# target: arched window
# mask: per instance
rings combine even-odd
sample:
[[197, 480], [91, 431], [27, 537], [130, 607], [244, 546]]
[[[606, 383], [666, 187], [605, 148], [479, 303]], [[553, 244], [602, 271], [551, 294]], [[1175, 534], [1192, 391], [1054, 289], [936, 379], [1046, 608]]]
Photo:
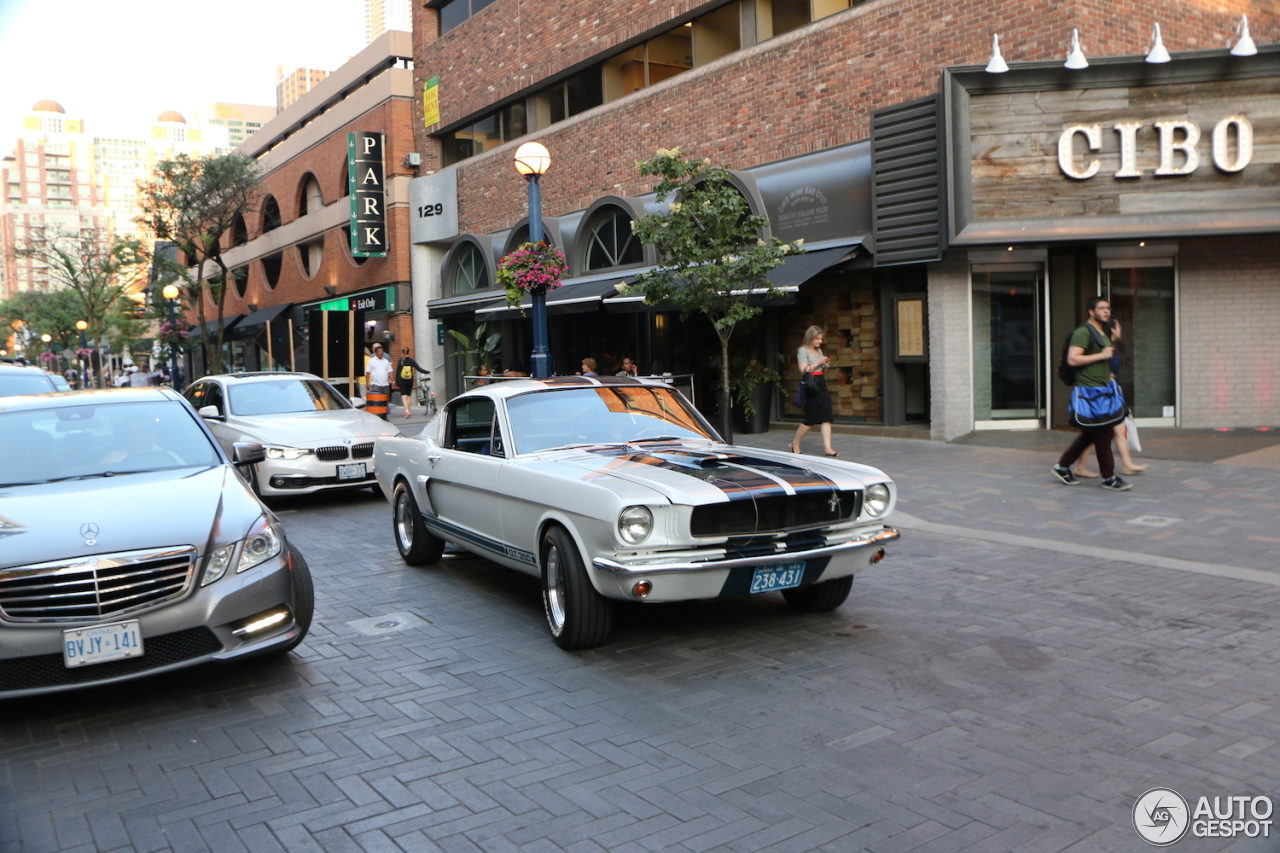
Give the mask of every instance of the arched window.
[[585, 264], [587, 270], [597, 270], [641, 264], [643, 260], [642, 244], [632, 233], [632, 218], [626, 211], [618, 207], [610, 206], [602, 209], [593, 217], [586, 231]]
[[487, 266], [480, 248], [472, 242], [466, 242], [461, 245], [453, 260], [451, 280], [453, 293], [458, 294], [478, 290], [489, 289], [491, 285]]
[[355, 266], [362, 266], [370, 259], [367, 257], [360, 257], [354, 256], [351, 252], [351, 233], [350, 224], [341, 226], [341, 237], [345, 250], [345, 255]]
[[268, 289], [273, 289], [278, 282], [282, 264], [283, 252], [276, 252], [261, 259], [265, 279]]
[[262, 205], [263, 222], [262, 229], [263, 233], [269, 232], [279, 227], [283, 223], [279, 206], [273, 195], [267, 194], [264, 199]]
[[315, 277], [323, 261], [324, 250], [324, 241], [323, 237], [297, 246], [305, 278], [309, 280]]
[[350, 179], [349, 168], [349, 164], [344, 156], [340, 170], [339, 187], [339, 197], [345, 197], [349, 196], [349, 183]]
[[233, 246], [239, 246], [248, 243], [248, 230], [243, 216], [237, 215], [233, 221], [232, 233], [233, 237]]
[[239, 267], [231, 271], [231, 275], [235, 291], [242, 300], [245, 295], [247, 287], [249, 272], [247, 267]]
[[298, 207], [298, 216], [301, 217], [321, 210], [323, 206], [323, 200], [319, 183], [313, 174], [307, 172], [299, 188]]
[[[508, 254], [523, 244], [530, 241], [530, 226], [526, 223], [515, 227], [510, 233], [504, 247], [504, 254]], [[543, 240], [549, 244], [555, 246], [555, 240], [544, 229]]]

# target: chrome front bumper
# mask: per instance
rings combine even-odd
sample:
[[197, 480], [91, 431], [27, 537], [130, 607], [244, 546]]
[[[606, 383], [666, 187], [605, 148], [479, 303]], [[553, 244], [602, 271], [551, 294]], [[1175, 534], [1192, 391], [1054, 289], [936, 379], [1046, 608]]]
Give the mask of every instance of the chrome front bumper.
[[844, 542], [802, 551], [779, 552], [749, 557], [675, 563], [625, 564], [598, 556], [592, 563], [598, 569], [609, 573], [620, 579], [630, 579], [665, 574], [681, 574], [704, 571], [716, 571], [786, 562], [806, 561], [821, 558], [845, 556], [860, 551], [877, 547], [900, 538], [899, 530], [886, 527], [873, 534], [856, 536]]

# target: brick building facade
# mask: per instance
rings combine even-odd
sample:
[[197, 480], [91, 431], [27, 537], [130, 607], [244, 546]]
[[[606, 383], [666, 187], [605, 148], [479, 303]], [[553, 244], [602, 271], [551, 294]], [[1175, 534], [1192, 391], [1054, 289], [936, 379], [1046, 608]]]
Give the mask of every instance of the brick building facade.
[[[987, 1], [900, 0], [646, 4], [452, 0], [414, 6], [415, 92], [423, 98], [414, 125], [424, 197], [445, 201], [447, 226], [424, 223], [417, 205], [411, 229], [415, 300], [446, 326], [468, 329], [484, 314], [482, 296], [457, 289], [458, 244], [474, 237], [490, 270], [526, 215], [524, 185], [510, 162], [518, 142], [535, 138], [550, 149], [554, 163], [542, 183], [543, 212], [573, 241], [590, 237], [589, 218], [605, 198], [629, 199], [642, 206], [651, 188], [634, 167], [657, 149], [675, 147], [751, 175], [863, 145], [873, 162], [871, 182], [831, 200], [831, 205], [859, 208], [849, 221], [875, 223], [824, 245], [852, 248], [799, 283], [791, 302], [768, 312], [768, 345], [790, 362], [804, 326], [823, 324], [838, 368], [836, 421], [898, 423], [928, 419], [935, 437], [947, 440], [974, 429], [1060, 425], [1066, 404], [1051, 380], [1060, 328], [1076, 324], [1089, 294], [1124, 294], [1137, 325], [1128, 362], [1150, 424], [1249, 426], [1280, 423], [1274, 383], [1280, 364], [1270, 346], [1278, 316], [1277, 208], [1264, 184], [1241, 195], [1227, 173], [1204, 168], [1186, 184], [1221, 195], [1204, 215], [1203, 228], [1162, 222], [1159, 196], [1126, 189], [1127, 232], [1093, 219], [1109, 190], [1053, 171], [1058, 126], [1014, 129], [1030, 140], [1049, 186], [1039, 199], [1081, 198], [1068, 219], [1053, 210], [1029, 239], [1010, 240], [1008, 228], [954, 233], [955, 173], [984, 170], [948, 147], [963, 132], [944, 71], [960, 68], [980, 75], [995, 33], [1012, 68], [1006, 83], [1071, 98], [1104, 91], [1112, 77], [1159, 96], [1182, 85], [1182, 69], [1195, 67], [1199, 82], [1275, 81], [1280, 8], [1258, 0], [1168, 0], [1131, 7], [1095, 0], [1032, 5]], [[884, 189], [893, 180], [892, 137], [876, 123], [884, 111], [919, 103], [937, 104], [933, 202], [937, 237], [932, 246], [894, 256], [893, 206]], [[602, 328], [629, 346], [652, 340], [656, 327], [673, 322], [650, 315], [625, 327], [605, 293], [595, 314], [551, 320], [553, 339], [577, 348], [556, 365], [570, 373]], [[1186, 348], [1205, 322], [1223, 324], [1222, 358], [1248, 363], [1253, 389], [1224, 392], [1220, 367]], [[1252, 125], [1259, 141], [1244, 182], [1274, 181], [1280, 130], [1267, 103]], [[1229, 58], [1224, 46], [1245, 14], [1260, 52]], [[1072, 29], [1077, 29], [1093, 67], [1080, 73], [1061, 70]], [[1141, 63], [1157, 21], [1175, 61], [1159, 68]], [[919, 297], [926, 307], [922, 330], [903, 325], [899, 301]], [[1143, 114], [1138, 159], [1158, 157], [1153, 115]], [[1245, 325], [1205, 318], [1203, 307], [1225, 304], [1251, 316]], [[502, 321], [510, 359], [528, 342], [518, 321]], [[1235, 228], [1224, 214], [1239, 198], [1257, 214]], [[921, 335], [928, 345], [924, 358], [904, 350], [899, 335]], [[1173, 177], [1135, 184], [1111, 177], [1111, 182], [1165, 193]], [[980, 220], [1009, 201], [996, 194], [973, 215]], [[696, 349], [706, 335], [689, 320], [685, 344]], [[1164, 295], [1159, 305], [1137, 299], [1153, 286]], [[599, 269], [570, 269], [586, 284]], [[1151, 395], [1155, 384], [1168, 389], [1168, 400]], [[779, 226], [778, 208], [760, 210]], [[854, 169], [852, 156], [832, 169]], [[618, 265], [617, 276], [644, 265]]]
[[[359, 303], [367, 306], [362, 319], [363, 347], [381, 341], [392, 354], [403, 346], [414, 348], [408, 229], [408, 182], [416, 170], [408, 162], [413, 146], [412, 122], [415, 113], [407, 32], [387, 32], [279, 114], [237, 150], [257, 159], [264, 175], [262, 204], [224, 237], [224, 258], [234, 275], [223, 305], [228, 324], [225, 369], [313, 369], [308, 324], [314, 310], [345, 310]], [[387, 252], [385, 257], [355, 257], [351, 249], [348, 140], [350, 133], [381, 133], [384, 145]], [[216, 309], [206, 293], [206, 316], [214, 317]], [[200, 351], [196, 350], [195, 377], [201, 374]]]

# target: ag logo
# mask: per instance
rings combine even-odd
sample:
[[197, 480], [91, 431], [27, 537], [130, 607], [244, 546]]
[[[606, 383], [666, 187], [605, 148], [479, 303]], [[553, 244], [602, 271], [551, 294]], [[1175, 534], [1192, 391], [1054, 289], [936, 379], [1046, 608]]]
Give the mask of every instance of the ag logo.
[[1135, 829], [1143, 840], [1155, 846], [1168, 846], [1180, 840], [1186, 833], [1189, 826], [1189, 811], [1186, 801], [1174, 790], [1167, 788], [1153, 788], [1139, 797], [1133, 807], [1133, 821]]

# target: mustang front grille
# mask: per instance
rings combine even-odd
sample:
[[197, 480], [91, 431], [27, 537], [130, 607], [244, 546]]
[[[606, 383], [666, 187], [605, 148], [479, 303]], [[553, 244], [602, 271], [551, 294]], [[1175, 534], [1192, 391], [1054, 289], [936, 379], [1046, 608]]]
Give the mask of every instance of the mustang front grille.
[[327, 462], [340, 461], [344, 460], [348, 458], [348, 448], [345, 446], [330, 446], [315, 449], [315, 455], [318, 460]]
[[84, 622], [124, 616], [184, 597], [193, 581], [196, 552], [192, 547], [123, 552], [0, 570], [0, 618], [15, 622]]
[[691, 531], [694, 536], [716, 537], [763, 534], [818, 527], [856, 517], [860, 511], [863, 494], [861, 489], [851, 490], [812, 492], [802, 494], [737, 500], [724, 503], [697, 506], [692, 510]]

